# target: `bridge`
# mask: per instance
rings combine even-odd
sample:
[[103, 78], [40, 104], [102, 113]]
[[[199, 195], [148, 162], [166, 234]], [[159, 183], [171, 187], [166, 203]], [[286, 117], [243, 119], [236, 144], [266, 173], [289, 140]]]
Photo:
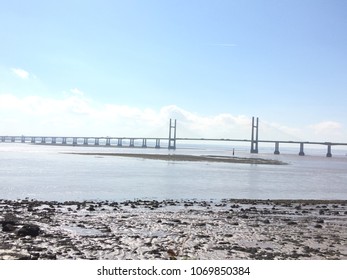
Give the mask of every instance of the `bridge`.
[[[170, 150], [176, 149], [177, 145], [176, 146], [177, 141], [196, 141], [203, 142], [207, 141], [222, 142], [246, 142], [251, 144], [250, 153], [258, 153], [259, 149], [259, 143], [270, 143], [274, 144], [274, 154], [279, 155], [280, 153], [280, 144], [297, 144], [299, 147], [299, 156], [305, 156], [304, 147], [306, 145], [323, 145], [327, 147], [326, 157], [332, 157], [332, 146], [347, 146], [347, 143], [329, 142], [292, 141], [264, 140], [259, 140], [259, 118], [252, 117], [252, 124], [251, 139], [235, 139], [225, 138], [221, 139], [209, 138], [179, 138], [176, 133], [177, 129], [177, 121], [170, 119], [169, 130], [169, 138], [151, 137], [88, 137], [47, 136], [0, 136], [0, 143], [26, 143], [46, 145], [59, 145], [82, 146], [95, 146], [118, 147], [139, 147], [143, 148], [152, 147], [157, 149], [161, 148], [163, 142], [168, 143], [166, 147]], [[154, 144], [151, 146], [149, 145], [149, 141]]]

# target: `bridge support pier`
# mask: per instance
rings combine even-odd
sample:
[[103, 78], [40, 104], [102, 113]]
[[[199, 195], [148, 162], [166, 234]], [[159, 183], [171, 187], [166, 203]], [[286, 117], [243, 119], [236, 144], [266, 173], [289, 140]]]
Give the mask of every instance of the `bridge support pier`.
[[332, 157], [331, 147], [330, 143], [327, 147], [327, 152], [326, 157]]
[[256, 118], [252, 117], [252, 126], [251, 143], [251, 153], [258, 153], [258, 134], [259, 122], [259, 118], [256, 119], [256, 125], [255, 123], [255, 119]]
[[67, 144], [67, 140], [66, 137], [63, 137], [62, 140], [62, 144], [65, 145]]
[[155, 148], [158, 148], [156, 149], [160, 148], [160, 139], [156, 139], [156, 144]]
[[25, 143], [25, 136], [22, 136], [21, 139], [21, 143]]
[[43, 137], [41, 139], [41, 144], [46, 144], [46, 139], [47, 138]]
[[275, 155], [279, 155], [280, 154], [279, 147], [279, 142], [276, 142], [275, 145], [275, 149], [274, 153]]
[[95, 138], [95, 145], [98, 146], [99, 144], [99, 138]]
[[142, 142], [142, 148], [147, 148], [147, 139], [144, 138]]
[[300, 143], [300, 149], [299, 156], [305, 156], [304, 149], [304, 143]]
[[88, 145], [88, 138], [84, 138], [83, 143], [83, 145]]
[[122, 139], [118, 139], [117, 147], [118, 145], [118, 147], [122, 147]]
[[169, 140], [168, 147], [169, 151], [171, 149], [176, 149], [176, 135], [177, 121], [175, 118], [174, 124], [170, 118], [169, 136]]
[[52, 144], [56, 144], [56, 137], [53, 137], [52, 140]]
[[15, 142], [15, 137], [11, 137], [11, 142]]
[[73, 139], [73, 146], [77, 145], [77, 138], [75, 136]]
[[110, 146], [111, 144], [111, 140], [112, 139], [108, 138], [106, 140], [106, 146]]
[[35, 137], [31, 137], [31, 143], [35, 143]]
[[134, 147], [135, 146], [135, 142], [134, 144], [135, 140], [133, 139], [134, 138], [130, 139], [130, 143], [129, 147]]

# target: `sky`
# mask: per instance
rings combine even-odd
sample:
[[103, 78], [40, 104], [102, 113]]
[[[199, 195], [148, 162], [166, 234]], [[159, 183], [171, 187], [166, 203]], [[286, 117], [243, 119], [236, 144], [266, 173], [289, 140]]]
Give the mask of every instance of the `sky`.
[[251, 138], [251, 116], [260, 117], [259, 138], [266, 140], [290, 140], [347, 142], [347, 0], [173, 0], [169, 1], [153, 0], [108, 0], [10, 1], [0, 0], [0, 135], [34, 135], [167, 137], [169, 118], [177, 119], [177, 137]]

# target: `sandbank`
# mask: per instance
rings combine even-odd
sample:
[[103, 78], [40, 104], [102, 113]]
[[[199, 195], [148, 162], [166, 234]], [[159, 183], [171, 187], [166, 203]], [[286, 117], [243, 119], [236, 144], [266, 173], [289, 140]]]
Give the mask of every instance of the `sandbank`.
[[111, 156], [120, 157], [137, 158], [154, 160], [177, 161], [203, 162], [215, 162], [232, 163], [255, 164], [263, 164], [280, 165], [287, 164], [283, 162], [277, 160], [258, 158], [252, 158], [229, 156], [202, 155], [201, 156], [178, 154], [151, 154], [129, 153], [93, 153], [87, 152], [89, 153], [64, 153], [67, 154], [83, 155], [96, 156]]

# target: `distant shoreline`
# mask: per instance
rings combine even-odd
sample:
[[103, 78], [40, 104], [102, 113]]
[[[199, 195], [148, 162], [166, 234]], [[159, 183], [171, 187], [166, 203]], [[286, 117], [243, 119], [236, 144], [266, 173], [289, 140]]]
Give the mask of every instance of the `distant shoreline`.
[[112, 156], [121, 157], [136, 158], [156, 160], [175, 161], [205, 162], [218, 162], [231, 163], [254, 164], [258, 164], [281, 165], [286, 165], [287, 163], [281, 161], [268, 159], [258, 158], [248, 158], [240, 157], [222, 156], [210, 155], [200, 156], [177, 154], [150, 154], [128, 153], [92, 153], [88, 152], [86, 153], [64, 152], [63, 154], [85, 155], [94, 156]]

